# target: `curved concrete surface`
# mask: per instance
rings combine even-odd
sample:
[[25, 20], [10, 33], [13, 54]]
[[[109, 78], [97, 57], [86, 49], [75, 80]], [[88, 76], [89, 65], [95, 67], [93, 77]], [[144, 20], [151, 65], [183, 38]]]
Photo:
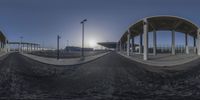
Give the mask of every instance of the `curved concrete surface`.
[[130, 60], [113, 52], [94, 61], [84, 64], [74, 66], [62, 67], [58, 67], [53, 65], [49, 65], [35, 61], [19, 54], [15, 53], [10, 54], [7, 58], [0, 62], [0, 99], [6, 99], [10, 100], [21, 99], [27, 100], [31, 99], [48, 100], [112, 100], [200, 100], [200, 61], [195, 61], [194, 63], [190, 64], [187, 70], [171, 70], [159, 69], [162, 71], [152, 71], [146, 70], [155, 66], [150, 66], [138, 63]]
[[[193, 55], [191, 54], [187, 55], [187, 54], [174, 55], [166, 54], [161, 54], [156, 56], [152, 55], [151, 59], [150, 57], [149, 60], [143, 60], [142, 55], [136, 54], [128, 56], [124, 53], [120, 52], [117, 53], [120, 54], [120, 55], [125, 57], [131, 60], [141, 63], [153, 66], [172, 66], [185, 64], [198, 59], [200, 58], [198, 55], [194, 54]], [[149, 56], [151, 56], [150, 54]]]
[[52, 58], [42, 57], [34, 55], [23, 53], [21, 53], [22, 55], [34, 60], [47, 64], [56, 65], [74, 65], [86, 63], [90, 61], [94, 60], [107, 54], [111, 52], [105, 52], [107, 53], [97, 54], [99, 55], [89, 56], [85, 57], [85, 60], [80, 60], [80, 58], [75, 58], [65, 59], [61, 59], [57, 60], [56, 58]]

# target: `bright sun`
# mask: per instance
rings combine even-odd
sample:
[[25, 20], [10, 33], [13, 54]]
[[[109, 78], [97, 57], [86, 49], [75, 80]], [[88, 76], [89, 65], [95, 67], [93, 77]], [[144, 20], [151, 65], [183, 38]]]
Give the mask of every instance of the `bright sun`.
[[93, 48], [97, 45], [97, 42], [94, 40], [90, 40], [89, 42], [89, 46]]

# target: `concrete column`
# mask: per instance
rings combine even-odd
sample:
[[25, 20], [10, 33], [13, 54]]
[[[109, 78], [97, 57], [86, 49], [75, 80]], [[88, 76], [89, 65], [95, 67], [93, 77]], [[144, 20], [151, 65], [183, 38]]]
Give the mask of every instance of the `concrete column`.
[[194, 53], [198, 52], [197, 51], [196, 42], [196, 38], [197, 37], [193, 36], [193, 41], [194, 45], [193, 43], [194, 49]]
[[123, 51], [126, 51], [126, 45], [125, 44], [127, 43], [123, 43]]
[[2, 42], [0, 40], [0, 53], [2, 50]]
[[143, 42], [142, 36], [142, 32], [140, 35], [140, 39], [139, 50], [139, 54], [143, 53], [142, 52], [142, 40]]
[[28, 53], [28, 44], [26, 44], [26, 50]]
[[33, 46], [32, 48], [32, 44], [29, 45], [31, 45], [30, 52], [32, 52]]
[[132, 37], [130, 40], [130, 53], [132, 53], [133, 52], [132, 48], [133, 46], [132, 41]]
[[6, 52], [10, 52], [11, 43], [10, 45], [7, 41], [6, 46]]
[[198, 29], [197, 32], [197, 43], [198, 41], [197, 46], [197, 54], [200, 55], [200, 29]]
[[36, 50], [34, 51], [38, 51], [38, 45], [34, 45], [36, 46]]
[[132, 36], [131, 46], [132, 54], [134, 51], [134, 43], [135, 45], [134, 40], [134, 36]]
[[116, 50], [115, 50], [117, 53], [118, 49], [119, 41], [118, 43], [117, 41], [116, 46]]
[[2, 51], [1, 48], [1, 40], [0, 43], [0, 53]]
[[172, 49], [172, 55], [175, 55], [175, 32], [176, 31], [172, 30], [172, 45], [171, 43]]
[[0, 52], [1, 50], [1, 40], [0, 42]]
[[24, 52], [24, 44], [22, 44], [22, 52]]
[[31, 47], [30, 43], [29, 45], [28, 43], [28, 51], [30, 51]]
[[20, 44], [18, 44], [18, 50], [20, 53]]
[[35, 50], [34, 45], [35, 44], [30, 44], [32, 45], [31, 52]]
[[153, 34], [153, 54], [156, 55], [157, 44], [157, 40], [156, 31], [154, 29]]
[[127, 54], [129, 57], [130, 53], [130, 32], [127, 36]]
[[185, 36], [185, 50], [186, 54], [189, 54], [189, 50], [188, 41], [188, 33], [186, 33]]
[[144, 45], [144, 49], [143, 58], [144, 60], [148, 60], [148, 24], [147, 19], [142, 20], [144, 21], [143, 30], [144, 34], [143, 32], [144, 38], [143, 36], [144, 40], [143, 38]]
[[122, 44], [120, 39], [120, 53], [122, 50]]

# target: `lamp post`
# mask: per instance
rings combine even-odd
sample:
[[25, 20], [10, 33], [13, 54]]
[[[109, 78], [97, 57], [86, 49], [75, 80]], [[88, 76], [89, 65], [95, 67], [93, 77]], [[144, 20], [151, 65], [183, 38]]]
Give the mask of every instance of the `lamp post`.
[[59, 50], [59, 39], [61, 38], [58, 34], [57, 37], [57, 59], [61, 58], [58, 56], [60, 56], [59, 53], [60, 55]]
[[81, 56], [81, 60], [84, 60], [84, 23], [88, 20], [86, 19], [85, 19], [79, 23], [83, 24], [82, 25], [82, 43]]

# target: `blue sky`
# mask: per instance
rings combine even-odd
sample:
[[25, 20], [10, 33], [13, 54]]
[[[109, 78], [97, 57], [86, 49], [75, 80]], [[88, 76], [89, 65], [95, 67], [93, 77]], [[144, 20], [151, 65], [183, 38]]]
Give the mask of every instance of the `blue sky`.
[[[80, 46], [81, 42], [81, 28], [80, 21], [86, 18], [89, 20], [86, 22], [85, 31], [86, 45], [89, 46], [89, 41], [118, 41], [124, 32], [127, 30], [128, 26], [132, 24], [138, 20], [148, 16], [163, 15], [171, 15], [183, 17], [190, 20], [196, 24], [200, 26], [200, 15], [199, 11], [200, 7], [200, 1], [196, 0], [133, 0], [0, 0], [0, 28], [6, 35], [10, 41], [19, 41], [19, 37], [22, 36], [24, 37], [23, 41], [31, 42], [42, 43], [47, 47], [56, 47], [56, 35], [61, 35], [61, 47], [66, 46], [68, 40], [70, 45]], [[160, 39], [158, 40], [160, 44], [170, 43], [170, 38], [169, 32], [159, 32], [159, 34], [162, 33], [169, 37], [169, 39], [164, 39], [159, 35]], [[184, 36], [181, 34], [176, 35], [178, 45], [179, 44], [183, 43]], [[190, 45], [193, 43], [189, 41]]]

